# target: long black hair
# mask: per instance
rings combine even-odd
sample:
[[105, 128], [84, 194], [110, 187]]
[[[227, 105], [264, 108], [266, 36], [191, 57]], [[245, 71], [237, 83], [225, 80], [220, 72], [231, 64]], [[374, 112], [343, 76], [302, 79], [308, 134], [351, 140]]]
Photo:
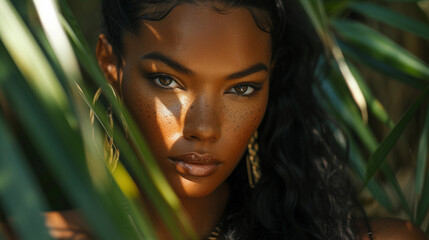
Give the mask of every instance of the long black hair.
[[[355, 228], [353, 212], [357, 207], [352, 186], [350, 182], [346, 155], [333, 136], [332, 125], [318, 104], [312, 91], [317, 63], [322, 51], [316, 35], [297, 0], [162, 0], [103, 0], [102, 12], [104, 32], [116, 55], [120, 59], [122, 55], [123, 43], [123, 36], [128, 33], [137, 33], [140, 19], [154, 21], [162, 19], [178, 4], [184, 3], [197, 4], [208, 4], [219, 12], [227, 12], [235, 7], [247, 7], [261, 30], [270, 32], [272, 37], [272, 49], [274, 65], [270, 82], [270, 95], [266, 113], [258, 130], [260, 135], [259, 140], [262, 178], [253, 190], [249, 187], [244, 160], [242, 160], [228, 179], [231, 189], [230, 199], [224, 214], [221, 239], [356, 239], [358, 234]], [[258, 14], [258, 9], [269, 13], [269, 19], [264, 18], [265, 14]]]

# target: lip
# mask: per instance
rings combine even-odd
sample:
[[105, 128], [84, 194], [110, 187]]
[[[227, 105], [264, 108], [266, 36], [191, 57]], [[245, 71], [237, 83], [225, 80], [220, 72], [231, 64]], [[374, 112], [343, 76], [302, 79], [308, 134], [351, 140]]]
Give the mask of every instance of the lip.
[[171, 157], [169, 159], [179, 173], [183, 175], [197, 177], [206, 177], [212, 175], [218, 168], [220, 162], [214, 158], [211, 154], [206, 153], [202, 154], [198, 153], [186, 153], [188, 154], [179, 155]]

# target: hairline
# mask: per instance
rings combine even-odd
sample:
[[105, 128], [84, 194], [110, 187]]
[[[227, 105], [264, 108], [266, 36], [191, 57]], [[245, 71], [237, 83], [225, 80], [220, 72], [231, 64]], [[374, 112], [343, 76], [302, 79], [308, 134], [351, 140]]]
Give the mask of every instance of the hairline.
[[[149, 21], [160, 21], [169, 15], [172, 10], [178, 6], [185, 4], [190, 4], [195, 6], [208, 7], [221, 14], [227, 14], [231, 13], [236, 9], [240, 8], [244, 8], [249, 11], [255, 23], [260, 30], [264, 32], [268, 33], [272, 36], [273, 20], [273, 16], [270, 15], [269, 10], [261, 7], [256, 6], [252, 6], [252, 4], [241, 4], [237, 3], [233, 4], [216, 0], [218, 1], [210, 1], [204, 0], [202, 1], [188, 0], [181, 1], [171, 2], [172, 5], [162, 14], [160, 18], [150, 18], [144, 14], [140, 14], [132, 20], [134, 21], [138, 20]], [[113, 49], [116, 56], [120, 60], [123, 56], [124, 39], [127, 34], [131, 34], [136, 35], [139, 31], [138, 27], [134, 29], [131, 25], [129, 29], [123, 29], [123, 33], [119, 36], [119, 42], [120, 46], [114, 46], [120, 49]], [[266, 23], [267, 18], [269, 22], [269, 26], [262, 26], [256, 14], [257, 12], [260, 13], [265, 14], [264, 18], [264, 23]], [[215, 5], [217, 3], [222, 4], [225, 8], [221, 8]], [[154, 3], [151, 5], [160, 5], [164, 3]], [[119, 65], [123, 61], [118, 61]], [[230, 11], [226, 11], [227, 9], [231, 9]], [[273, 45], [273, 39], [271, 42]], [[136, 24], [139, 25], [140, 23]], [[274, 54], [271, 55], [274, 56]]]

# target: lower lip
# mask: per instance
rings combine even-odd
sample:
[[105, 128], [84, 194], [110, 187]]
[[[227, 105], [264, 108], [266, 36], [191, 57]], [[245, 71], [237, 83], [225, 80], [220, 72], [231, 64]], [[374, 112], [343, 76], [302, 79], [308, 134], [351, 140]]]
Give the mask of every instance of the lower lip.
[[178, 172], [183, 175], [189, 176], [200, 177], [206, 177], [212, 175], [218, 168], [218, 164], [199, 164], [191, 163], [180, 161], [174, 161], [170, 159], [170, 160], [173, 164]]

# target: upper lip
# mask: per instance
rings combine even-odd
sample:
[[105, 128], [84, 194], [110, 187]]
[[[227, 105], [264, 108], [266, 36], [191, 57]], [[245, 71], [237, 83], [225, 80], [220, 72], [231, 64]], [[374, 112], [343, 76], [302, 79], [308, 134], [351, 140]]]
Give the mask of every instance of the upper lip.
[[194, 164], [205, 164], [209, 165], [214, 164], [218, 164], [219, 162], [218, 160], [214, 158], [211, 154], [207, 153], [199, 153], [191, 152], [193, 153], [188, 153], [180, 155], [170, 157], [171, 160], [174, 161], [179, 161]]

